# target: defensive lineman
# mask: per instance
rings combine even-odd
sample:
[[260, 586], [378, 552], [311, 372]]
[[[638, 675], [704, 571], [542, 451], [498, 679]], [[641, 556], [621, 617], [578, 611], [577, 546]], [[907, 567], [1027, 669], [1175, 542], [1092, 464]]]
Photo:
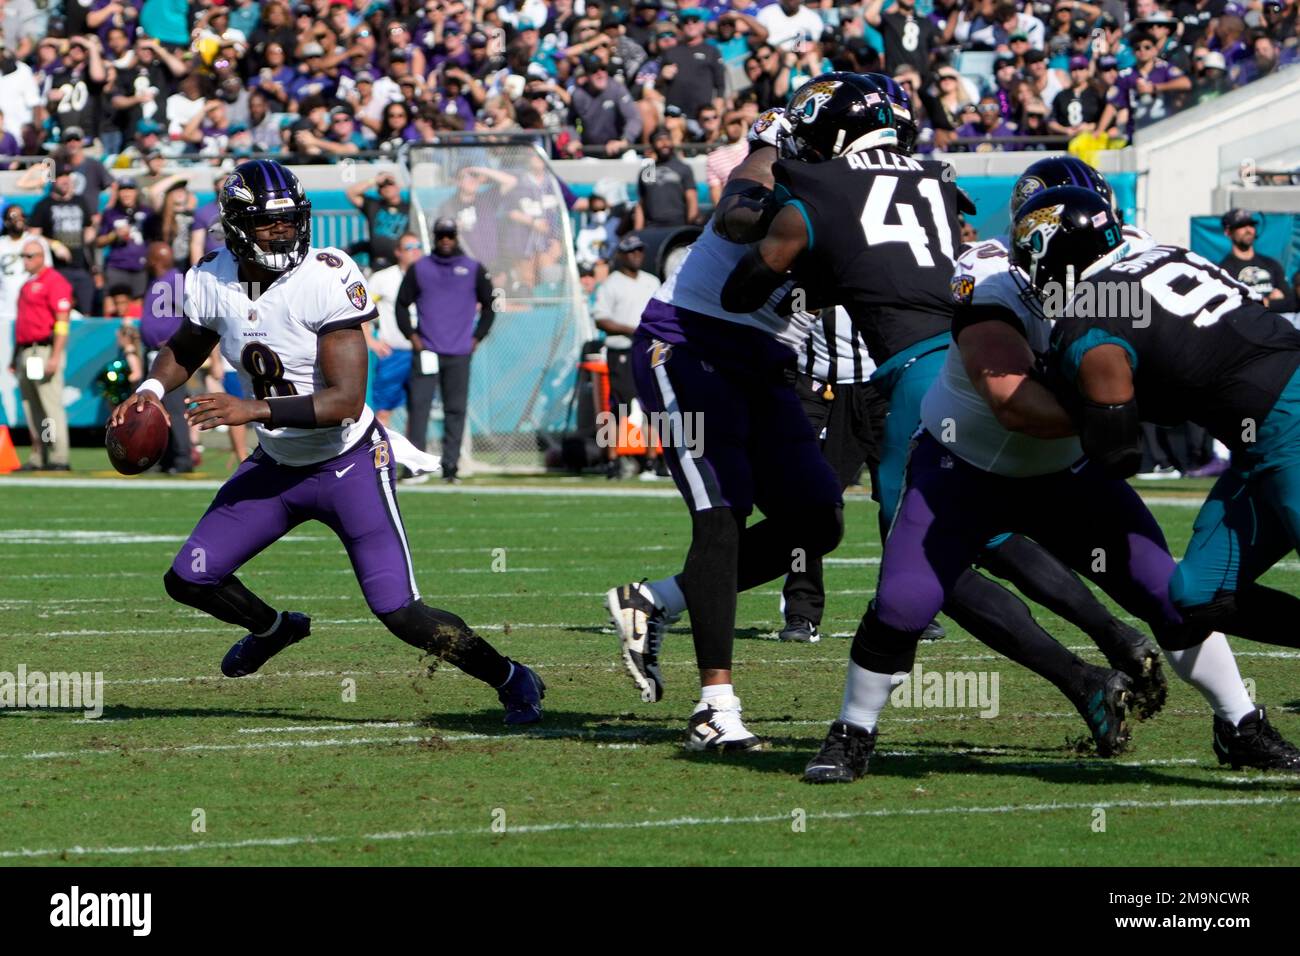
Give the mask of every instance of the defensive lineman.
[[111, 421], [118, 423], [147, 403], [160, 408], [163, 394], [184, 384], [216, 345], [239, 372], [248, 399], [210, 393], [193, 398], [188, 418], [202, 429], [253, 422], [260, 446], [225, 483], [164, 576], [166, 591], [176, 600], [250, 631], [229, 650], [221, 666], [226, 677], [241, 677], [257, 671], [270, 657], [311, 633], [306, 614], [274, 610], [234, 576], [240, 566], [305, 520], [321, 520], [342, 539], [369, 607], [393, 634], [496, 688], [510, 725], [540, 721], [544, 685], [533, 671], [500, 655], [453, 613], [427, 606], [420, 598], [396, 498], [393, 454], [386, 433], [364, 401], [368, 357], [361, 327], [376, 314], [356, 264], [340, 249], [310, 249], [311, 204], [293, 173], [271, 160], [242, 163], [224, 182], [219, 199], [227, 247], [204, 257], [185, 277], [184, 324], [162, 350], [137, 395], [115, 408]]

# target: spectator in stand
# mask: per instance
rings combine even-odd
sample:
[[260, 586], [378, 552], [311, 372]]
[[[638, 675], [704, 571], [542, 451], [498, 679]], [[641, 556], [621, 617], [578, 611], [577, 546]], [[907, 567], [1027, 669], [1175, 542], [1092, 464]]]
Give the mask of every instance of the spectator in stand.
[[698, 198], [694, 176], [689, 166], [678, 156], [668, 129], [660, 126], [651, 136], [652, 161], [643, 166], [638, 178], [638, 201], [633, 213], [633, 229], [637, 231], [647, 228], [684, 225], [698, 219]]
[[166, 99], [165, 110], [168, 127], [168, 137], [174, 141], [183, 141], [185, 130], [192, 118], [203, 113], [208, 101], [205, 95], [207, 84], [204, 77], [197, 73], [192, 72], [180, 80], [178, 91]]
[[1232, 90], [1233, 85], [1227, 71], [1226, 61], [1221, 53], [1207, 50], [1199, 59], [1200, 74], [1197, 79], [1194, 100], [1198, 103], [1217, 98]]
[[[662, 53], [658, 87], [667, 106], [676, 106], [688, 117], [696, 115], [701, 106], [712, 105], [720, 112], [723, 106], [723, 96], [725, 92], [725, 76], [721, 57], [716, 47], [705, 40], [704, 11], [697, 8], [689, 8], [677, 14], [681, 32], [681, 41]], [[783, 0], [797, 4], [800, 0]]]
[[938, 94], [934, 99], [940, 111], [944, 127], [948, 130], [955, 130], [962, 124], [961, 115], [965, 107], [972, 105], [974, 101], [969, 94], [959, 72], [953, 66], [945, 65], [936, 70], [936, 81], [938, 88]]
[[505, 195], [513, 191], [518, 177], [484, 166], [463, 167], [457, 171], [456, 192], [438, 207], [434, 216], [438, 219], [450, 219], [456, 223], [459, 243], [469, 256], [485, 264], [496, 283], [508, 264], [502, 261], [500, 249], [500, 226], [498, 218], [502, 208], [506, 204]]
[[85, 135], [79, 127], [69, 127], [63, 130], [62, 143], [62, 157], [71, 177], [74, 195], [85, 200], [92, 209], [97, 211], [101, 194], [113, 185], [113, 179], [100, 161], [86, 154], [85, 149]]
[[1264, 0], [1262, 11], [1264, 20], [1263, 29], [1273, 40], [1276, 45], [1284, 50], [1294, 50], [1298, 42], [1296, 12], [1290, 0]]
[[[360, 210], [367, 223], [369, 238], [367, 246], [370, 268], [375, 271], [385, 269], [395, 263], [397, 242], [410, 226], [410, 202], [404, 196], [393, 172], [383, 172], [375, 177], [349, 186], [345, 192], [349, 202]], [[378, 197], [365, 195], [373, 187], [378, 189]]]
[[145, 234], [151, 227], [149, 222], [153, 217], [151, 210], [141, 204], [138, 186], [133, 179], [127, 178], [117, 182], [116, 198], [104, 211], [98, 237], [94, 241], [95, 248], [107, 250], [103, 270], [105, 288], [120, 286], [129, 289], [132, 298], [142, 298], [147, 283]]
[[543, 158], [535, 153], [530, 153], [526, 161], [526, 171], [516, 181], [506, 197], [508, 227], [504, 234], [505, 250], [518, 258], [513, 263], [516, 284], [529, 289], [553, 279], [550, 273], [562, 257], [560, 216], [565, 213], [553, 187], [551, 174]]
[[64, 162], [56, 164], [50, 192], [34, 205], [30, 225], [48, 240], [56, 268], [72, 289], [76, 308], [83, 314], [92, 314], [96, 290], [93, 277], [91, 252], [97, 230], [98, 214], [85, 198], [75, 195], [71, 170]]
[[1235, 208], [1223, 215], [1221, 222], [1225, 234], [1231, 242], [1229, 253], [1219, 262], [1220, 267], [1250, 289], [1253, 296], [1275, 311], [1288, 311], [1287, 294], [1288, 288], [1282, 267], [1276, 260], [1258, 253], [1254, 248], [1258, 230], [1259, 220], [1247, 210]]
[[1155, 38], [1158, 58], [1176, 67], [1186, 73], [1190, 72], [1191, 61], [1187, 50], [1179, 41], [1176, 35], [1177, 19], [1160, 9], [1152, 14], [1136, 22], [1135, 26], [1139, 30], [1145, 29]]
[[223, 174], [214, 179], [214, 200], [196, 207], [190, 229], [190, 257], [191, 265], [196, 264], [205, 254], [224, 247], [225, 243], [223, 230], [220, 221], [219, 195], [227, 177]]
[[942, 42], [941, 32], [935, 24], [916, 8], [915, 0], [897, 0], [890, 11], [881, 13], [886, 0], [867, 0], [863, 10], [865, 21], [880, 32], [883, 38], [885, 66], [887, 72], [891, 75], [903, 65], [911, 66], [928, 84], [932, 51]]
[[1099, 124], [1104, 131], [1120, 126], [1130, 140], [1135, 130], [1166, 118], [1171, 113], [1168, 99], [1170, 95], [1191, 89], [1191, 79], [1180, 70], [1158, 59], [1156, 55], [1156, 39], [1146, 31], [1133, 35], [1133, 46], [1137, 62], [1132, 69], [1121, 71], [1118, 78], [1107, 94], [1107, 104]]
[[24, 415], [31, 435], [31, 449], [28, 460], [21, 468], [25, 471], [42, 470], [69, 471], [69, 434], [63, 394], [66, 349], [73, 292], [66, 279], [46, 262], [46, 254], [40, 241], [34, 238], [24, 244], [21, 255], [28, 277], [19, 294], [15, 331], [15, 352], [13, 362], [23, 402]]
[[977, 107], [977, 119], [973, 122], [969, 122], [958, 130], [958, 136], [963, 139], [981, 138], [982, 142], [961, 144], [959, 150], [972, 152], [1013, 151], [1019, 148], [1016, 144], [1008, 144], [998, 141], [1018, 135], [1015, 127], [1007, 123], [1003, 119], [998, 100], [995, 96], [984, 96]]
[[767, 32], [766, 42], [776, 49], [800, 52], [796, 47], [820, 39], [824, 26], [821, 17], [813, 10], [803, 4], [802, 0], [779, 0], [761, 8], [757, 15], [758, 22]]
[[613, 258], [612, 251], [617, 245], [616, 231], [617, 221], [611, 220], [606, 198], [597, 192], [590, 197], [585, 223], [575, 235], [575, 258], [580, 269], [589, 269], [602, 282], [608, 272], [608, 263]]
[[70, 36], [62, 61], [62, 68], [51, 72], [46, 100], [46, 109], [60, 130], [66, 131], [71, 128], [88, 131], [91, 140], [98, 136], [101, 120], [105, 113], [104, 92], [108, 74], [100, 52], [101, 46], [97, 36]]
[[1026, 79], [1030, 86], [1034, 96], [1046, 103], [1051, 102], [1064, 90], [1067, 84], [1063, 83], [1057, 72], [1048, 68], [1046, 53], [1041, 50], [1031, 50], [1025, 55], [1026, 71]]
[[723, 64], [728, 68], [741, 66], [750, 55], [752, 47], [767, 40], [768, 32], [756, 17], [742, 10], [732, 9], [720, 14], [716, 22], [716, 35], [709, 40], [718, 48]]
[[[294, 98], [293, 94], [298, 78], [297, 70], [288, 63], [285, 45], [275, 41], [266, 43], [261, 67], [249, 80], [249, 88], [259, 90], [270, 102], [272, 109], [277, 112], [284, 112], [288, 110]], [[271, 9], [281, 6], [276, 4]]]
[[[171, 247], [163, 242], [152, 242], [148, 247], [146, 258], [149, 281], [145, 290], [141, 314], [141, 340], [146, 353], [146, 367], [152, 367], [156, 354], [180, 327], [184, 317], [184, 273], [175, 267]], [[183, 387], [165, 394], [163, 404], [171, 420], [171, 440], [158, 466], [163, 471], [174, 474], [192, 472], [193, 466], [189, 428], [184, 415], [188, 389]]]
[[1090, 132], [1096, 129], [1104, 104], [1103, 97], [1095, 88], [1090, 75], [1090, 66], [1086, 56], [1071, 56], [1069, 63], [1070, 87], [1058, 93], [1052, 104], [1052, 113], [1048, 124], [1051, 132], [1072, 137], [1084, 132]]
[[620, 80], [611, 78], [607, 64], [595, 55], [586, 54], [582, 57], [580, 79], [572, 91], [569, 109], [569, 122], [579, 128], [584, 153], [588, 155], [613, 157], [621, 154], [640, 138], [642, 126], [641, 115], [627, 90]]
[[223, 100], [215, 98], [207, 101], [202, 111], [194, 114], [186, 124], [182, 132], [182, 138], [188, 145], [187, 152], [214, 158], [223, 156], [228, 150], [231, 125], [227, 105]]
[[727, 179], [731, 173], [748, 156], [748, 146], [746, 140], [748, 129], [743, 117], [737, 110], [726, 113], [723, 124], [725, 144], [709, 152], [706, 158], [706, 182], [712, 204], [716, 205], [720, 198]]
[[657, 23], [662, 6], [660, 0], [636, 0], [631, 20], [626, 24], [626, 35], [644, 49], [648, 50], [654, 39], [658, 24]]
[[1234, 85], [1242, 86], [1273, 73], [1282, 67], [1290, 65], [1295, 59], [1294, 51], [1279, 48], [1273, 38], [1266, 34], [1258, 34], [1253, 38], [1251, 56], [1239, 61], [1233, 69], [1232, 74]]

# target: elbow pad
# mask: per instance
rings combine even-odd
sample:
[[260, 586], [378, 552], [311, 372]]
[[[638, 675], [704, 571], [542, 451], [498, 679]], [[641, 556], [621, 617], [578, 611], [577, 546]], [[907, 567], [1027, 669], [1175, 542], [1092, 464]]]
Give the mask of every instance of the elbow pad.
[[1084, 399], [1080, 415], [1080, 437], [1083, 450], [1089, 458], [1099, 464], [1108, 476], [1116, 478], [1127, 478], [1137, 473], [1142, 462], [1142, 437], [1136, 399], [1120, 404], [1103, 404]]
[[721, 305], [726, 311], [743, 314], [755, 312], [766, 304], [773, 292], [786, 281], [786, 273], [779, 273], [767, 266], [756, 246], [751, 246], [729, 276], [721, 291]]

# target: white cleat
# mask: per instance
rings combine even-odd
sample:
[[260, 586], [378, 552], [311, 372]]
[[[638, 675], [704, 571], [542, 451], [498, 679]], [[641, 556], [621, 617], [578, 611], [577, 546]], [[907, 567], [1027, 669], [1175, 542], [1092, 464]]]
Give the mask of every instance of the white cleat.
[[662, 699], [664, 687], [659, 664], [659, 655], [664, 633], [675, 618], [670, 618], [667, 613], [656, 605], [649, 589], [643, 581], [612, 588], [606, 594], [606, 604], [611, 620], [619, 634], [621, 654], [626, 669], [636, 685], [643, 702], [656, 702]]
[[761, 747], [762, 741], [745, 727], [741, 718], [741, 700], [737, 697], [731, 696], [699, 701], [688, 725], [687, 749], [698, 751], [745, 751]]

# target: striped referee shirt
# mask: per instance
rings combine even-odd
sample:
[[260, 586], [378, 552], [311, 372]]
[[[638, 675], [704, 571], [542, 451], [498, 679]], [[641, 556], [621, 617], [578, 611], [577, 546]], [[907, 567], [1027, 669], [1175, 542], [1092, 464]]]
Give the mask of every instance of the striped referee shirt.
[[845, 308], [838, 306], [832, 309], [823, 309], [812, 323], [809, 336], [800, 355], [799, 371], [816, 381], [832, 384], [864, 383], [874, 371], [876, 367], [869, 354], [862, 335], [854, 328]]

